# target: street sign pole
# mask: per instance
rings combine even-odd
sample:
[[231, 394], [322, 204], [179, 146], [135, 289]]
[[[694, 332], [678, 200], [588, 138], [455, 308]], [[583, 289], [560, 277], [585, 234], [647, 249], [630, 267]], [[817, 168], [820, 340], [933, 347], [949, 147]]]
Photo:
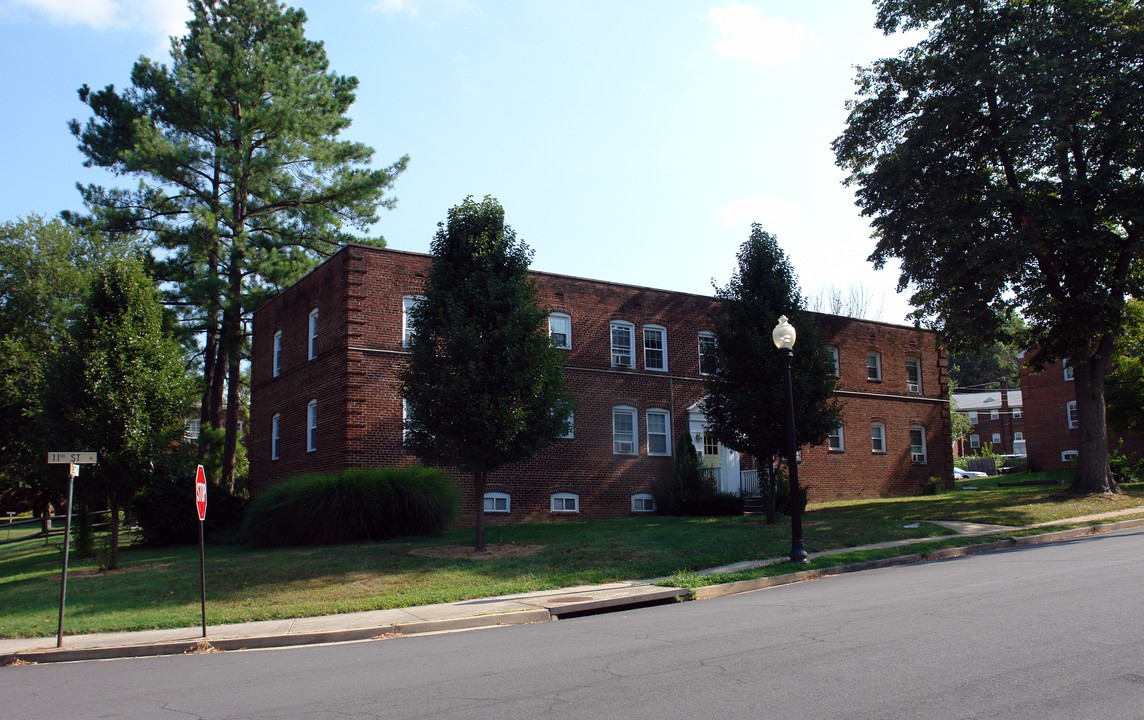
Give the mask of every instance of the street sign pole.
[[[61, 576], [61, 583], [57, 637], [57, 648], [62, 647], [63, 633], [63, 625], [69, 557], [71, 524], [73, 512], [72, 506], [73, 500], [74, 480], [78, 476], [80, 464], [96, 464], [98, 459], [96, 452], [49, 452], [47, 462], [51, 464], [69, 464], [69, 476], [67, 510], [65, 529], [63, 566]], [[48, 543], [48, 533], [45, 533], [45, 543]]]
[[204, 469], [202, 465], [197, 465], [195, 486], [196, 494], [196, 507], [199, 519], [200, 571], [201, 591], [202, 637], [207, 638], [207, 628], [205, 604], [205, 561], [204, 538], [204, 527], [207, 499], [207, 490]]
[[61, 648], [63, 639], [63, 621], [65, 609], [66, 588], [69, 558], [71, 524], [73, 512], [73, 499], [74, 479], [78, 475], [79, 464], [69, 463], [69, 477], [68, 490], [67, 513], [65, 525], [63, 569], [61, 576], [61, 583], [57, 638], [57, 648]]

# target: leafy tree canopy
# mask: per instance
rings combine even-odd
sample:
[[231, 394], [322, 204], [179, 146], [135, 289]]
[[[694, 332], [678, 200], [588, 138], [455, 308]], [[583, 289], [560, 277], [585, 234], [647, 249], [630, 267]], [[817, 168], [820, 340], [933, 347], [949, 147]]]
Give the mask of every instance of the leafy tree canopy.
[[1130, 271], [1141, 252], [1141, 221], [1144, 204], [1144, 127], [1137, 121], [1144, 109], [1144, 8], [1130, 0], [1045, 0], [1037, 3], [1002, 0], [879, 0], [877, 26], [887, 32], [920, 27], [929, 33], [920, 44], [858, 71], [858, 100], [851, 104], [846, 130], [833, 144], [838, 164], [847, 170], [863, 213], [872, 217], [877, 243], [870, 258], [879, 268], [893, 257], [902, 260], [899, 288], [913, 287], [917, 318], [934, 322], [956, 350], [1002, 339], [1004, 319], [1016, 308], [1026, 320], [1034, 364], [1070, 356], [1076, 370], [1080, 427], [1078, 474], [1073, 491], [1090, 492], [1114, 488], [1107, 461], [1102, 384], [1123, 319], [1126, 296], [1139, 294], [1139, 281]]
[[478, 515], [478, 549], [483, 549], [483, 501], [485, 477], [506, 463], [528, 459], [566, 432], [574, 404], [564, 385], [562, 352], [553, 346], [547, 332], [547, 311], [536, 304], [534, 283], [528, 275], [531, 252], [504, 221], [504, 209], [490, 196], [479, 202], [470, 197], [449, 211], [447, 223], [440, 224], [431, 248], [434, 258], [425, 286], [424, 298], [410, 313], [415, 332], [409, 364], [402, 374], [403, 396], [407, 404], [406, 445], [419, 459], [438, 465], [457, 467], [473, 474]]
[[1144, 432], [1144, 301], [1134, 299], [1129, 302], [1127, 308], [1127, 319], [1121, 336], [1118, 340], [1114, 366], [1106, 380], [1106, 394], [1108, 405], [1108, 423], [1111, 428], [1124, 432]]
[[43, 461], [42, 401], [45, 364], [64, 339], [77, 306], [84, 301], [94, 269], [108, 258], [124, 256], [133, 250], [128, 241], [112, 241], [101, 235], [88, 236], [62, 222], [33, 215], [0, 224], [0, 498], [27, 490], [38, 494], [41, 506], [50, 500], [46, 494], [54, 487]]
[[91, 480], [109, 496], [112, 512], [112, 569], [117, 563], [118, 506], [143, 485], [155, 460], [174, 451], [181, 439], [185, 419], [191, 408], [191, 386], [181, 345], [163, 332], [163, 310], [153, 281], [145, 272], [139, 259], [131, 258], [111, 261], [96, 274], [89, 297], [80, 309], [65, 339], [46, 372], [45, 411], [49, 436], [61, 446], [99, 452], [99, 462], [92, 467]]

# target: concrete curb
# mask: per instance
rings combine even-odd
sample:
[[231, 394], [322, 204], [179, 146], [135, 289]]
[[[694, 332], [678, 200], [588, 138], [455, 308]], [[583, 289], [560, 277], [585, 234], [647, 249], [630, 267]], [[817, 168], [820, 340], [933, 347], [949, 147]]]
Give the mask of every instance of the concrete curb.
[[924, 553], [917, 553], [870, 561], [822, 568], [781, 575], [700, 587], [691, 591], [691, 599], [700, 600], [711, 599], [739, 593], [763, 589], [812, 579], [868, 570], [879, 569], [933, 560], [939, 560], [1077, 538], [1084, 536], [1140, 527], [1144, 527], [1144, 518], [1103, 524], [1099, 524], [1042, 534], [1004, 539], [998, 541], [951, 548], [944, 548]]
[[340, 630], [259, 636], [210, 638], [159, 643], [91, 648], [67, 648], [24, 651], [0, 656], [0, 667], [20, 663], [44, 663], [160, 656], [204, 652], [272, 648], [356, 641], [380, 638], [536, 623], [689, 600], [706, 600], [824, 577], [944, 559], [1052, 542], [1125, 529], [1144, 527], [1144, 518], [1089, 526], [962, 547], [940, 549], [925, 553], [915, 553], [876, 560], [689, 589], [669, 587], [632, 596], [569, 603], [553, 607], [435, 620], [416, 621]]

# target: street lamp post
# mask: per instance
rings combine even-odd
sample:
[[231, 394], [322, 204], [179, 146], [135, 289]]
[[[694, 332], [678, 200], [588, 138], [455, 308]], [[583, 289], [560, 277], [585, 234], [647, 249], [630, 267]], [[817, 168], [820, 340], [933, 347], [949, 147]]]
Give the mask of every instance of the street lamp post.
[[785, 315], [779, 318], [779, 322], [772, 332], [772, 338], [784, 363], [786, 412], [788, 433], [786, 454], [789, 479], [789, 505], [791, 520], [792, 543], [790, 557], [790, 561], [796, 563], [808, 563], [808, 556], [803, 544], [802, 523], [802, 507], [798, 479], [797, 445], [791, 370], [791, 362], [796, 335], [795, 328], [789, 324]]

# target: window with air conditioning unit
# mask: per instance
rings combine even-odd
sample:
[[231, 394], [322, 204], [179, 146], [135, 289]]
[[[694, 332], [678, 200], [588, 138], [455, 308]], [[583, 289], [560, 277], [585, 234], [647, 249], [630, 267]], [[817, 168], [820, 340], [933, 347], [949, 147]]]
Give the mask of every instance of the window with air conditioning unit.
[[919, 358], [915, 357], [908, 357], [906, 360], [906, 367], [907, 389], [908, 393], [921, 393], [922, 382], [921, 375], [921, 362]]
[[636, 454], [636, 409], [629, 407], [614, 407], [613, 412], [613, 454]]
[[925, 432], [925, 428], [921, 426], [911, 426], [909, 430], [911, 461], [914, 464], [927, 464], [927, 459]]
[[622, 321], [613, 321], [610, 326], [611, 340], [611, 363], [612, 367], [634, 368], [634, 351], [633, 346], [634, 324]]

